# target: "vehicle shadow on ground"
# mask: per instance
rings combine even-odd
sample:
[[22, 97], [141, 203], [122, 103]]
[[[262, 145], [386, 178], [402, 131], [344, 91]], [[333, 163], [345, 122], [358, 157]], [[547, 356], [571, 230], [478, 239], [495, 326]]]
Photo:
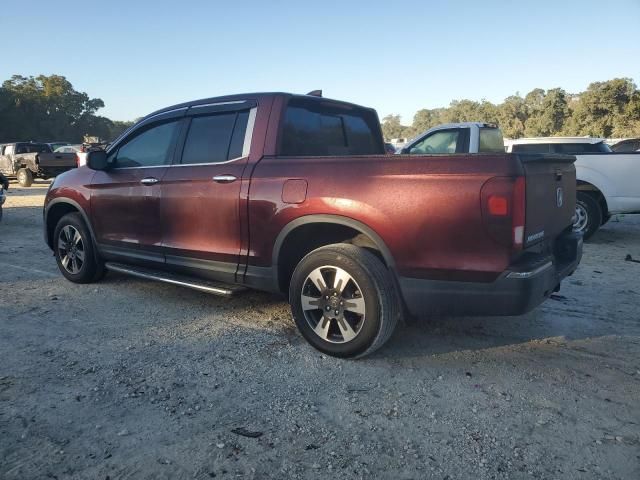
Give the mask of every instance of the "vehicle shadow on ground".
[[36, 185], [29, 187], [20, 187], [16, 185], [12, 184], [9, 189], [5, 192], [7, 197], [7, 201], [10, 201], [11, 197], [19, 197], [36, 196], [38, 195], [42, 197], [42, 203], [44, 203], [44, 195], [49, 185], [48, 184]]
[[[525, 315], [517, 317], [446, 317], [417, 320], [405, 325], [401, 324], [388, 344], [373, 354], [372, 358], [391, 359], [416, 358], [469, 350], [481, 350], [523, 344], [528, 342], [560, 337], [575, 339], [612, 334], [611, 325], [594, 323], [592, 319], [586, 319], [566, 315], [557, 301], [547, 300], [547, 305]], [[146, 282], [118, 274], [109, 273], [102, 283], [126, 288], [130, 295], [137, 295], [139, 289], [162, 289], [161, 295], [156, 291], [154, 295], [169, 303], [179, 312], [200, 304], [201, 310], [217, 313], [224, 312], [224, 323], [233, 327], [282, 335], [282, 344], [294, 344], [298, 348], [311, 348], [297, 331], [287, 303], [282, 297], [259, 292], [247, 291], [229, 299], [207, 295], [178, 287]], [[203, 313], [183, 322], [178, 318], [169, 321], [187, 330], [191, 329], [190, 322], [196, 324], [203, 321]], [[586, 321], [589, 327], [584, 327]]]
[[[42, 215], [43, 207], [39, 206], [35, 207], [31, 206], [27, 207], [23, 206], [15, 206], [5, 203], [2, 208], [3, 210], [3, 214], [2, 221], [0, 221], [0, 231], [5, 235], [9, 234], [12, 227], [21, 227], [36, 228], [35, 232], [41, 235], [42, 230], [37, 230], [43, 225]], [[0, 238], [0, 242], [4, 243], [2, 238]], [[44, 240], [42, 240], [42, 246], [44, 246]]]
[[623, 230], [619, 228], [610, 228], [614, 226], [607, 224], [597, 231], [586, 243], [596, 245], [601, 245], [626, 242], [638, 242], [640, 239], [637, 232], [632, 230]]

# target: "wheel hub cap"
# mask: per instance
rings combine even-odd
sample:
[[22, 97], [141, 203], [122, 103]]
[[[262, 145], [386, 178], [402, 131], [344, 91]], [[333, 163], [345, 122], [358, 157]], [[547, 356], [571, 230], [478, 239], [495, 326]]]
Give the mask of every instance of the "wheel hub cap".
[[58, 239], [57, 251], [62, 267], [68, 272], [72, 274], [78, 274], [84, 263], [85, 254], [84, 249], [84, 243], [79, 231], [74, 227], [70, 225], [66, 225], [60, 232]]
[[332, 266], [324, 266], [313, 270], [307, 277], [304, 283], [301, 295], [302, 307], [306, 321], [316, 334], [324, 340], [333, 343], [345, 343], [354, 339], [360, 331], [365, 320], [365, 304], [360, 288], [351, 275], [341, 268]]
[[584, 206], [579, 203], [576, 203], [575, 212], [575, 220], [573, 226], [573, 230], [576, 232], [581, 232], [585, 230], [588, 223], [588, 215], [586, 210]]

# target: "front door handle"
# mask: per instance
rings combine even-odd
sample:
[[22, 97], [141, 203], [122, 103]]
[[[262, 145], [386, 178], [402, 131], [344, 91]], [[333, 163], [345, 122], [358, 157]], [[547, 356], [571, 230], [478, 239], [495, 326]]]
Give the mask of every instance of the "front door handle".
[[140, 182], [141, 184], [149, 186], [153, 185], [159, 182], [159, 181], [157, 178], [153, 177], [145, 177], [147, 178], [143, 178]]
[[218, 175], [213, 177], [213, 180], [218, 183], [231, 183], [237, 180], [237, 176], [231, 175], [225, 174], [227, 175]]

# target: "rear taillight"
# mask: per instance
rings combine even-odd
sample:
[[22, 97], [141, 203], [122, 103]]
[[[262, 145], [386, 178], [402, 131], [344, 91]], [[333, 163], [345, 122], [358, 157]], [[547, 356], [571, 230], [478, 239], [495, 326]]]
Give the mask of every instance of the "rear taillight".
[[485, 182], [481, 190], [481, 199], [483, 220], [488, 232], [493, 239], [503, 245], [517, 249], [521, 249], [523, 245], [525, 222], [525, 177], [495, 177]]

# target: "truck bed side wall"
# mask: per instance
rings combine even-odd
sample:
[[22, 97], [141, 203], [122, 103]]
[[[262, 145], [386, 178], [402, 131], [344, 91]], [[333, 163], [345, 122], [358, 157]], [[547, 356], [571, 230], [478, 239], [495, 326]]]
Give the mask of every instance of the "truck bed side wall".
[[[385, 243], [394, 258], [397, 273], [405, 277], [491, 281], [510, 263], [510, 252], [490, 238], [481, 219], [480, 191], [483, 184], [493, 176], [517, 175], [521, 173], [520, 164], [510, 155], [491, 155], [338, 157], [265, 157], [256, 166], [251, 180], [249, 214], [251, 245], [248, 264], [266, 268], [271, 265], [274, 242], [279, 233], [290, 222], [302, 216], [318, 214], [338, 215], [356, 220], [372, 229]], [[307, 179], [306, 201], [297, 204], [283, 202], [283, 186], [288, 179]]]

